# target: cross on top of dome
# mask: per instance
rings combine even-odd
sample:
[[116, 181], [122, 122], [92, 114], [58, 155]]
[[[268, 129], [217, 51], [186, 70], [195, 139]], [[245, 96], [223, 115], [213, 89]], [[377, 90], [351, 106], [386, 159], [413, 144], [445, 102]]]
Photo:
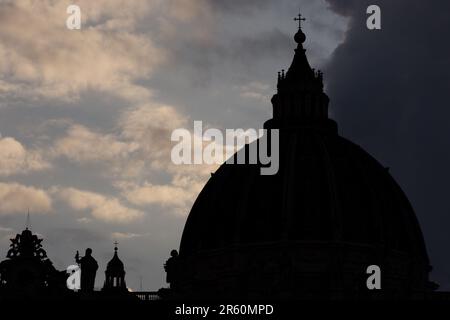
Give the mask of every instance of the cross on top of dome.
[[306, 38], [306, 35], [303, 33], [301, 23], [303, 22], [301, 21], [306, 21], [306, 17], [305, 19], [300, 12], [296, 18], [294, 18], [294, 21], [298, 21], [298, 32], [295, 34], [294, 39], [296, 42], [297, 43], [300, 45], [305, 42]]
[[299, 25], [299, 27], [297, 28], [301, 29], [301, 23], [302, 21], [306, 21], [306, 17], [305, 19], [301, 14], [300, 12], [297, 17], [294, 18], [294, 21], [298, 21]]

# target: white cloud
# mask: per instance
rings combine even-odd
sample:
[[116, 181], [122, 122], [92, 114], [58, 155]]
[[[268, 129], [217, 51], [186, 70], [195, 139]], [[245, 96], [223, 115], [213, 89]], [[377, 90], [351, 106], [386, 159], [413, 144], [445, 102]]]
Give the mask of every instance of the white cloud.
[[119, 121], [123, 137], [139, 144], [140, 148], [148, 158], [153, 159], [164, 157], [169, 160], [168, 156], [171, 148], [171, 134], [174, 129], [186, 126], [187, 122], [187, 117], [178, 112], [174, 107], [166, 105], [152, 104], [148, 104], [129, 109], [123, 113]]
[[140, 234], [134, 233], [126, 233], [118, 232], [114, 232], [111, 234], [111, 238], [117, 240], [125, 240], [142, 237], [149, 236], [149, 233]]
[[[92, 89], [125, 95], [131, 90], [136, 92], [134, 81], [148, 76], [154, 67], [164, 60], [164, 54], [154, 46], [151, 38], [141, 33], [133, 32], [138, 20], [150, 11], [153, 2], [141, 0], [130, 2], [115, 0], [90, 1], [84, 0], [76, 1], [82, 12], [83, 22], [82, 29], [77, 31], [69, 30], [64, 25], [68, 16], [66, 12], [69, 1], [49, 1], [14, 0], [0, 3], [0, 91], [17, 95], [24, 95], [35, 98], [39, 96], [66, 100], [76, 98], [82, 90]], [[145, 89], [144, 94], [148, 93]]]
[[133, 166], [139, 161], [145, 161], [150, 163], [154, 160], [164, 158], [166, 162], [170, 160], [171, 140], [171, 134], [174, 129], [185, 126], [188, 119], [171, 106], [155, 104], [146, 104], [138, 107], [128, 108], [122, 113], [118, 122], [118, 133], [96, 132], [80, 124], [71, 124], [63, 137], [56, 140], [52, 147], [52, 156], [57, 157], [62, 156], [76, 162], [82, 162], [117, 161], [123, 159], [134, 161]]
[[[173, 106], [154, 103], [152, 90], [139, 84], [139, 80], [150, 78], [155, 69], [173, 58], [167, 50], [158, 46], [178, 39], [181, 26], [187, 36], [205, 44], [212, 40], [209, 26], [213, 21], [207, 1], [203, 0], [136, 0], [131, 2], [124, 0], [79, 0], [76, 4], [80, 6], [82, 14], [82, 29], [78, 31], [68, 30], [65, 26], [67, 4], [73, 4], [65, 0], [15, 0], [11, 1], [0, 1], [0, 93], [11, 98], [66, 100], [78, 99], [84, 91], [104, 92], [113, 97], [117, 95], [124, 99], [124, 107], [129, 107], [121, 115], [113, 131], [100, 130], [69, 122], [67, 132], [57, 140], [50, 136], [45, 137], [47, 143], [51, 140], [45, 154], [54, 158], [65, 158], [77, 164], [99, 164], [113, 185], [127, 184], [134, 186], [129, 191], [119, 188], [119, 192], [134, 205], [141, 206], [156, 204], [185, 213], [209, 175], [209, 170], [202, 166], [178, 167], [171, 164], [170, 155], [172, 144], [170, 139], [173, 129], [187, 126], [188, 118]], [[130, 221], [142, 217], [142, 212], [125, 206], [118, 198], [66, 187], [58, 193], [74, 210], [89, 210], [94, 218], [106, 221]], [[38, 156], [45, 152], [31, 152], [17, 142], [14, 152], [10, 152], [8, 161], [0, 159], [0, 172], [23, 172], [43, 169], [44, 165], [50, 166]], [[173, 180], [167, 183], [153, 180], [154, 176], [163, 173]], [[80, 218], [78, 222], [85, 223], [90, 221]]]
[[97, 219], [102, 221], [109, 222], [126, 223], [134, 221], [140, 218], [145, 214], [141, 211], [137, 210], [125, 206], [116, 198], [102, 195], [97, 193], [71, 188], [59, 189], [57, 188], [54, 192], [73, 209], [79, 211], [89, 210], [92, 216]]
[[91, 219], [86, 217], [82, 217], [77, 219], [76, 218], [77, 222], [82, 223], [89, 223], [93, 220]]
[[9, 214], [24, 214], [29, 210], [34, 213], [47, 213], [52, 211], [52, 200], [45, 190], [40, 189], [15, 183], [0, 183], [0, 214], [8, 215]]
[[[171, 140], [172, 130], [180, 128], [189, 128], [189, 119], [181, 114], [174, 107], [163, 105], [152, 105], [148, 104], [135, 108], [131, 108], [122, 115], [119, 125], [122, 131], [121, 138], [138, 143], [139, 149], [122, 168], [121, 172], [131, 172], [135, 175], [121, 175], [114, 185], [122, 191], [122, 195], [130, 202], [137, 206], [158, 205], [185, 216], [210, 174], [218, 166], [198, 165], [192, 165], [178, 166], [173, 164], [171, 160], [171, 151], [174, 144]], [[154, 171], [167, 173], [171, 178], [171, 182], [163, 184], [152, 182], [152, 175]], [[125, 169], [131, 167], [134, 171]]]
[[138, 206], [157, 205], [169, 209], [176, 214], [187, 215], [199, 192], [200, 192], [212, 171], [213, 166], [193, 165], [191, 166], [169, 166], [168, 172], [173, 175], [172, 180], [169, 184], [157, 185], [146, 181], [141, 184], [137, 184], [133, 182], [117, 182], [115, 186], [122, 190], [122, 195], [131, 203]]
[[155, 204], [166, 207], [185, 208], [186, 204], [192, 201], [193, 196], [192, 191], [186, 188], [186, 189], [171, 185], [158, 185], [146, 184], [142, 186], [134, 188], [135, 189], [125, 191], [124, 193], [128, 201], [134, 204], [142, 206], [142, 205]]
[[64, 136], [56, 140], [50, 148], [50, 153], [54, 158], [63, 157], [80, 164], [90, 163], [107, 164], [104, 167], [111, 176], [120, 179], [135, 179], [150, 176], [153, 170], [167, 171], [171, 164], [170, 154], [172, 146], [171, 135], [174, 129], [186, 126], [187, 118], [171, 106], [156, 104], [147, 104], [126, 109], [121, 115], [116, 126], [118, 132], [97, 132], [79, 124], [70, 124]]
[[113, 134], [102, 134], [94, 132], [84, 126], [78, 125], [72, 125], [68, 130], [66, 136], [56, 141], [53, 148], [53, 156], [63, 156], [73, 161], [80, 162], [89, 162], [108, 161], [116, 160], [121, 158], [128, 157], [128, 154], [136, 150], [138, 146], [136, 143], [128, 143], [119, 141]]
[[50, 168], [51, 167], [50, 163], [44, 160], [39, 151], [35, 150], [29, 150], [22, 145], [19, 141], [11, 137], [6, 137], [2, 138], [0, 135], [0, 176], [9, 176], [15, 174], [22, 174], [33, 171], [38, 171]]
[[[112, 184], [118, 188], [124, 198], [134, 205], [142, 207], [149, 205], [158, 205], [162, 207], [169, 208], [178, 213], [186, 214], [189, 208], [212, 170], [212, 166], [197, 165], [193, 166], [175, 166], [171, 161], [170, 155], [173, 144], [170, 138], [174, 129], [187, 126], [188, 119], [171, 106], [156, 104], [146, 104], [138, 107], [129, 108], [124, 111], [118, 121], [116, 133], [95, 132], [84, 126], [77, 124], [71, 124], [63, 137], [56, 140], [51, 149], [51, 154], [55, 157], [64, 157], [79, 164], [90, 163], [101, 164], [107, 172], [106, 177], [110, 179]], [[61, 194], [66, 201], [76, 210], [83, 210], [90, 209], [95, 217], [104, 220], [120, 219], [120, 212], [130, 212], [116, 199], [89, 192], [80, 192], [73, 189], [65, 189]], [[164, 173], [173, 178], [169, 183], [163, 184], [152, 182], [154, 173], [160, 174]], [[106, 214], [107, 207], [122, 208], [111, 218], [112, 213]], [[126, 220], [126, 213], [121, 220]], [[137, 212], [131, 211], [133, 217]]]

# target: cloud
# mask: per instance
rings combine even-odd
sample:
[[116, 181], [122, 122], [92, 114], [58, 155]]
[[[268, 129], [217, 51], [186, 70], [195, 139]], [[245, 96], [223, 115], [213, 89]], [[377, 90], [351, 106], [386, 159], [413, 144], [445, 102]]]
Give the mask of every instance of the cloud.
[[112, 232], [111, 237], [112, 239], [121, 240], [126, 240], [130, 239], [137, 238], [145, 237], [149, 235], [149, 233], [140, 234], [134, 233]]
[[122, 131], [121, 135], [125, 138], [138, 143], [141, 149], [151, 158], [157, 158], [166, 155], [170, 149], [171, 143], [170, 137], [173, 130], [178, 128], [183, 127], [187, 124], [187, 117], [183, 115], [172, 106], [153, 104], [147, 104], [138, 107], [130, 108], [121, 115], [119, 122]]
[[167, 170], [171, 163], [170, 154], [172, 146], [171, 135], [173, 130], [181, 127], [185, 127], [187, 123], [187, 117], [180, 113], [172, 106], [156, 104], [146, 104], [135, 107], [131, 107], [122, 112], [116, 125], [116, 132], [96, 132], [85, 126], [78, 124], [71, 124], [63, 136], [54, 141], [49, 153], [54, 158], [65, 158], [72, 162], [80, 164], [99, 164], [114, 178], [127, 179], [150, 176], [153, 170]]
[[124, 191], [124, 194], [128, 201], [136, 205], [141, 206], [155, 204], [165, 207], [172, 207], [183, 213], [181, 214], [186, 214], [188, 204], [192, 204], [193, 200], [195, 199], [196, 191], [191, 189], [178, 187], [173, 185], [154, 185], [147, 183], [142, 186], [137, 186], [133, 189]]
[[84, 126], [77, 124], [73, 124], [67, 131], [67, 135], [64, 137], [56, 141], [53, 148], [53, 156], [63, 156], [70, 160], [77, 162], [95, 162], [116, 160], [121, 158], [128, 157], [129, 154], [137, 149], [137, 144], [131, 143], [121, 142], [113, 134], [102, 134], [94, 132]]
[[121, 192], [122, 196], [128, 201], [137, 206], [144, 207], [150, 205], [156, 205], [166, 209], [170, 212], [181, 215], [187, 215], [197, 196], [205, 184], [211, 173], [217, 169], [218, 165], [174, 165], [170, 163], [164, 167], [165, 172], [171, 176], [171, 181], [166, 184], [156, 184], [145, 180], [141, 183], [138, 183], [134, 180], [126, 180], [118, 181], [114, 184]]
[[207, 0], [207, 3], [211, 5], [215, 10], [222, 11], [226, 13], [241, 14], [246, 14], [254, 12], [252, 11], [262, 10], [274, 2], [270, 0], [229, 0], [225, 1], [221, 0]]
[[80, 92], [91, 89], [130, 96], [129, 91], [136, 92], [140, 90], [147, 94], [146, 90], [134, 84], [135, 79], [146, 78], [154, 67], [164, 60], [164, 54], [154, 46], [151, 39], [144, 34], [133, 31], [139, 18], [150, 11], [150, 1], [136, 1], [132, 4], [117, 0], [105, 1], [76, 1], [82, 10], [83, 25], [81, 30], [69, 30], [65, 27], [66, 9], [70, 3], [66, 1], [44, 1], [17, 0], [0, 2], [0, 90], [11, 97], [22, 96], [35, 99], [39, 97], [71, 100], [78, 97]]
[[106, 222], [127, 223], [134, 221], [143, 217], [144, 213], [141, 211], [126, 207], [116, 198], [102, 195], [98, 193], [75, 189], [76, 188], [66, 188], [62, 189], [53, 190], [58, 194], [59, 198], [66, 202], [72, 209], [79, 211], [89, 210], [93, 218]]
[[[348, 17], [351, 21], [344, 41], [335, 51], [324, 75], [327, 83], [327, 92], [331, 100], [331, 107], [345, 136], [362, 145], [372, 154], [388, 167], [405, 191], [413, 205], [423, 230], [437, 282], [448, 283], [450, 266], [446, 244], [450, 243], [450, 235], [444, 226], [450, 225], [450, 205], [448, 201], [448, 179], [450, 175], [450, 127], [448, 123], [450, 111], [447, 105], [450, 82], [450, 46], [448, 41], [443, 41], [442, 32], [450, 29], [449, 11], [450, 3], [446, 1], [426, 2], [415, 0], [400, 0], [396, 1], [380, 0], [375, 3], [381, 8], [381, 30], [373, 31], [367, 29], [365, 12], [371, 1], [350, 1], [328, 0], [333, 10]], [[418, 26], [417, 20], [428, 22]]]
[[119, 118], [117, 125], [118, 129], [116, 133], [106, 132], [96, 132], [85, 126], [78, 124], [71, 124], [62, 138], [56, 139], [51, 149], [54, 157], [64, 157], [75, 162], [86, 162], [117, 161], [123, 159], [130, 160], [133, 156], [140, 157], [146, 156], [146, 160], [159, 159], [168, 155], [171, 148], [171, 134], [174, 129], [185, 126], [187, 122], [187, 118], [171, 106], [155, 104], [147, 104], [136, 107], [131, 107], [122, 112]]
[[[200, 191], [211, 171], [213, 166], [176, 166], [172, 164], [170, 155], [173, 144], [171, 140], [172, 130], [187, 126], [189, 120], [173, 107], [168, 105], [154, 104], [146, 104], [135, 107], [131, 107], [123, 111], [115, 127], [116, 133], [95, 132], [82, 125], [69, 123], [69, 127], [63, 137], [55, 140], [50, 152], [54, 158], [63, 157], [81, 165], [86, 164], [96, 164], [101, 166], [102, 170], [106, 170], [105, 178], [110, 180], [113, 185], [118, 188], [122, 196], [134, 205], [142, 207], [149, 205], [156, 205], [186, 214], [196, 195]], [[103, 220], [124, 219], [130, 213], [133, 218], [138, 215], [136, 211], [126, 208], [115, 198], [109, 198], [95, 193], [81, 192], [68, 188], [59, 193], [75, 210], [85, 210], [89, 208], [95, 217]], [[154, 181], [154, 176], [164, 174], [171, 179], [169, 183], [162, 184]], [[120, 208], [110, 214], [106, 214], [106, 209], [111, 207]], [[78, 222], [89, 222], [84, 219]]]
[[43, 159], [41, 153], [37, 150], [29, 150], [22, 145], [19, 141], [11, 137], [6, 137], [2, 138], [0, 135], [0, 176], [8, 176], [16, 174], [24, 174], [33, 171], [39, 171], [51, 168], [50, 163]]
[[89, 223], [93, 220], [91, 219], [86, 217], [83, 217], [75, 219], [78, 221], [76, 222], [83, 223]]
[[[165, 105], [145, 105], [135, 108], [131, 108], [122, 114], [119, 126], [122, 130], [121, 138], [131, 141], [139, 145], [138, 152], [134, 153], [129, 162], [123, 166], [128, 169], [131, 165], [134, 170], [121, 170], [121, 172], [133, 172], [134, 176], [122, 175], [120, 180], [116, 181], [115, 185], [122, 191], [122, 195], [131, 203], [138, 206], [156, 205], [173, 210], [177, 213], [187, 214], [190, 207], [209, 176], [210, 172], [218, 166], [198, 165], [175, 166], [171, 161], [171, 152], [173, 145], [171, 138], [172, 130], [180, 128], [188, 128], [188, 118], [179, 113], [175, 108]], [[172, 180], [168, 183], [162, 184], [148, 181], [154, 172], [165, 172]], [[135, 166], [136, 162], [142, 165]]]
[[34, 213], [48, 213], [52, 211], [52, 200], [47, 192], [44, 190], [29, 186], [22, 185], [17, 183], [0, 183], [0, 214], [6, 215], [13, 214], [24, 214], [29, 210]]

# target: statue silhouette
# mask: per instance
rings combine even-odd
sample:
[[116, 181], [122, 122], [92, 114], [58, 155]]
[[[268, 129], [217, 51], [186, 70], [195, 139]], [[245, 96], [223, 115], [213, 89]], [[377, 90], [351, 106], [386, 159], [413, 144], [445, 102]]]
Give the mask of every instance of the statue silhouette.
[[98, 264], [96, 260], [92, 256], [92, 248], [87, 248], [85, 252], [85, 256], [80, 259], [78, 250], [75, 257], [76, 262], [80, 265], [81, 271], [81, 279], [80, 283], [81, 287], [81, 292], [92, 292], [94, 289], [96, 272], [98, 268]]
[[164, 268], [167, 274], [166, 277], [166, 281], [170, 286], [172, 289], [173, 287], [174, 282], [176, 282], [178, 263], [177, 265], [178, 258], [178, 254], [177, 250], [172, 250], [170, 254], [171, 256], [166, 262], [164, 265]]

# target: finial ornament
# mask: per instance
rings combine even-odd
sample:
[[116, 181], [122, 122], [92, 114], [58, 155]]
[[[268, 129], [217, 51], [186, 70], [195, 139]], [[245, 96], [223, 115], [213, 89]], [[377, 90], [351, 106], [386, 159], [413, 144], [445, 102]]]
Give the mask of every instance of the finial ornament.
[[27, 230], [31, 229], [30, 216], [30, 212], [28, 207], [28, 209], [26, 223], [26, 228]]
[[294, 18], [294, 21], [298, 21], [299, 26], [298, 29], [297, 33], [295, 34], [294, 39], [298, 44], [301, 44], [305, 42], [306, 38], [306, 37], [302, 30], [301, 25], [302, 21], [306, 21], [306, 18], [303, 18], [300, 12], [296, 18]]
[[116, 251], [119, 249], [117, 247], [118, 243], [119, 242], [115, 241], [114, 244], [115, 245], [114, 250]]
[[301, 29], [301, 25], [302, 21], [306, 21], [306, 18], [303, 18], [300, 12], [297, 17], [294, 18], [294, 21], [298, 21], [299, 25], [299, 30]]

